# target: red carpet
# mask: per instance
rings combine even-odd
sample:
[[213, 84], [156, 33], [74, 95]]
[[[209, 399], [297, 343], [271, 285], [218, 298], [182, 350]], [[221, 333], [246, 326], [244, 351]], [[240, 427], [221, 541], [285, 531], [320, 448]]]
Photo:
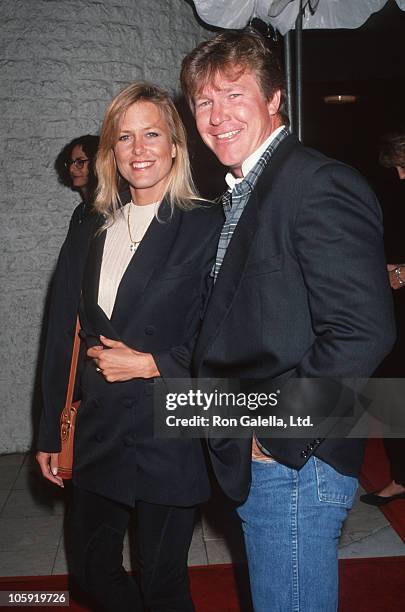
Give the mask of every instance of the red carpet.
[[[378, 491], [391, 481], [390, 470], [389, 463], [386, 456], [382, 440], [377, 438], [370, 438], [367, 443], [366, 450], [365, 459], [362, 470], [360, 481], [366, 492]], [[380, 508], [389, 522], [405, 542], [405, 500], [398, 500]]]
[[[405, 608], [405, 557], [387, 557], [374, 559], [349, 559], [340, 562], [340, 601], [339, 612], [403, 612]], [[197, 612], [251, 612], [247, 597], [247, 582], [246, 571], [243, 566], [218, 565], [190, 568], [190, 579]], [[68, 589], [68, 576], [53, 576], [51, 577], [32, 577], [0, 578], [0, 591], [34, 590], [55, 591]], [[69, 609], [74, 612], [87, 612], [95, 609], [90, 602], [79, 595], [73, 595]], [[41, 610], [62, 610], [68, 608], [41, 607]]]
[[339, 562], [340, 574], [340, 599], [339, 612], [403, 612], [405, 608], [405, 557], [382, 557], [367, 559], [347, 559]]

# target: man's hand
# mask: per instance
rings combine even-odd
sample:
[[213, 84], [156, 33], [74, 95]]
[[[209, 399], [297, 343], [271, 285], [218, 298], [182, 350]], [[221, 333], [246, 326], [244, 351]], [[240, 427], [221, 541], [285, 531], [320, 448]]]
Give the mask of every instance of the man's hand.
[[402, 288], [405, 284], [405, 264], [387, 264], [387, 268], [389, 276], [389, 281], [392, 289], [396, 290]]
[[161, 376], [152, 355], [153, 354], [140, 352], [130, 348], [122, 342], [100, 336], [101, 345], [93, 347], [87, 351], [87, 356], [93, 359], [98, 370], [108, 382], [122, 382], [137, 378], [142, 378], [146, 379]]
[[64, 489], [64, 484], [61, 477], [57, 476], [58, 470], [58, 453], [49, 453], [38, 451], [36, 455], [36, 459], [40, 466], [43, 476], [50, 481], [55, 484]]
[[255, 435], [253, 435], [252, 442], [252, 459], [255, 460], [265, 462], [274, 462], [275, 460], [271, 457], [270, 456], [263, 453], [259, 447], [257, 443]]

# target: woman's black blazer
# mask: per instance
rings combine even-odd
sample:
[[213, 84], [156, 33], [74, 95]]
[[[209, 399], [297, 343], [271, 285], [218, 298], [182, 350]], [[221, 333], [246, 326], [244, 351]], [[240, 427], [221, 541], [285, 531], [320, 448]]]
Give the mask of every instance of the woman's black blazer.
[[[152, 353], [163, 378], [189, 378], [189, 367], [194, 340], [197, 333], [208, 287], [208, 276], [214, 260], [223, 217], [221, 206], [205, 203], [189, 212], [176, 209], [171, 216], [169, 204], [164, 201], [159, 210], [159, 218], [153, 220], [122, 278], [111, 318], [107, 318], [97, 303], [100, 269], [106, 232], [96, 232], [103, 221], [95, 213], [70, 230], [61, 251], [54, 277], [43, 372], [43, 409], [39, 432], [38, 449], [47, 452], [60, 451], [59, 430], [59, 417], [65, 398], [76, 316], [79, 309], [82, 329], [81, 335], [85, 348], [98, 343], [99, 334], [119, 340], [140, 351]], [[92, 361], [86, 358], [84, 349], [79, 368], [81, 401], [75, 439], [74, 484], [123, 503], [133, 506], [136, 500], [171, 505], [188, 506], [201, 502], [210, 495], [204, 456], [200, 440], [180, 439], [159, 439], [153, 437], [153, 399], [154, 379], [136, 379], [121, 383], [108, 383], [96, 370]], [[129, 201], [129, 193], [122, 202]]]

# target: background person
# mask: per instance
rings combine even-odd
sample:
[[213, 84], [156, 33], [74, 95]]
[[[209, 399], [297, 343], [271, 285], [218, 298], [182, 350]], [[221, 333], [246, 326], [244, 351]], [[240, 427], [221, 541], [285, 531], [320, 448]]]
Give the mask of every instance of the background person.
[[61, 183], [80, 193], [82, 200], [73, 212], [70, 223], [70, 227], [77, 223], [81, 223], [90, 212], [94, 200], [97, 183], [95, 172], [95, 163], [99, 142], [99, 137], [94, 135], [85, 135], [74, 139], [66, 145], [59, 154], [55, 163], [55, 168]]
[[[376, 506], [382, 506], [399, 499], [405, 499], [405, 440], [401, 438], [384, 438], [384, 444], [387, 456], [389, 460], [391, 472], [391, 482], [384, 486], [381, 490], [362, 495], [360, 499], [365, 503]], [[383, 137], [380, 151], [379, 160], [384, 167], [396, 169], [400, 180], [405, 180], [405, 130], [391, 133]], [[405, 286], [405, 264], [388, 264], [387, 266], [391, 287], [395, 290], [400, 289]], [[402, 355], [395, 354], [395, 358], [401, 358]], [[403, 360], [400, 365], [403, 375]], [[399, 340], [401, 343], [401, 334], [399, 334]], [[399, 325], [400, 332], [402, 326]]]
[[[382, 165], [387, 168], [395, 168], [401, 181], [405, 179], [405, 130], [388, 134], [382, 138], [382, 142], [380, 151], [379, 160]], [[388, 264], [387, 268], [389, 272], [390, 284], [393, 289], [401, 289], [405, 284], [405, 264]]]
[[[200, 201], [192, 186], [184, 128], [169, 95], [149, 83], [137, 82], [122, 91], [110, 104], [103, 123], [96, 166], [99, 184], [94, 206], [98, 214], [88, 216], [70, 231], [60, 256], [54, 282], [43, 378], [44, 401], [37, 455], [44, 477], [62, 487], [56, 468], [59, 448], [59, 411], [64, 401], [77, 308], [89, 359], [82, 365], [81, 384], [82, 403], [78, 415], [75, 443], [71, 529], [74, 574], [82, 586], [97, 599], [104, 609], [114, 611], [141, 610], [144, 603], [152, 611], [192, 611], [193, 607], [188, 585], [187, 557], [193, 531], [195, 506], [209, 496], [209, 484], [200, 440], [153, 438], [153, 390], [155, 377], [188, 377], [193, 340], [198, 330], [207, 275], [212, 267], [222, 219], [220, 207]], [[142, 599], [135, 581], [122, 569], [122, 548], [124, 535], [134, 506], [137, 514], [136, 539], [141, 571]]]

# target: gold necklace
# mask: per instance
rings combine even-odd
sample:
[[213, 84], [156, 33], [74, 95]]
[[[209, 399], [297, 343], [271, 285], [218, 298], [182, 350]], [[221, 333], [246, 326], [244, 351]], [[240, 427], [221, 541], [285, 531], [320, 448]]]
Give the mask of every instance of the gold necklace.
[[132, 237], [130, 225], [130, 213], [132, 206], [132, 201], [129, 205], [128, 209], [127, 222], [128, 231], [130, 240], [130, 247], [131, 252], [135, 252], [137, 248], [141, 241], [142, 240], [136, 241], [134, 241]]
[[[133, 240], [130, 224], [130, 213], [133, 203], [131, 200], [128, 207], [127, 224], [130, 241], [130, 245], [129, 247], [131, 252], [134, 253], [142, 240], [143, 236], [145, 232], [143, 232], [141, 239], [137, 241]], [[151, 205], [155, 205], [155, 206], [159, 204], [159, 201], [151, 203]]]

